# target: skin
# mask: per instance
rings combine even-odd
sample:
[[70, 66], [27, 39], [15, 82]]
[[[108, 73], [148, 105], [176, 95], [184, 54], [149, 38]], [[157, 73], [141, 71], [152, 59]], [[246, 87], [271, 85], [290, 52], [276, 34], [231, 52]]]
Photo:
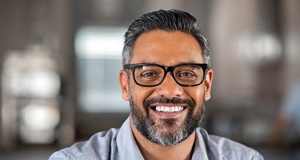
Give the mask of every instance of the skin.
[[[132, 64], [139, 63], [155, 63], [167, 66], [172, 66], [183, 62], [198, 63], [205, 63], [201, 55], [202, 49], [194, 37], [188, 34], [178, 31], [172, 32], [168, 32], [160, 30], [154, 30], [140, 35], [136, 41], [133, 50], [133, 58], [130, 63]], [[146, 115], [146, 111], [143, 107], [143, 103], [146, 98], [157, 97], [163, 96], [169, 98], [177, 97], [184, 98], [192, 98], [196, 103], [196, 108], [194, 112], [202, 108], [200, 108], [204, 102], [210, 99], [211, 95], [211, 88], [213, 76], [213, 72], [211, 69], [207, 71], [204, 82], [200, 85], [192, 87], [182, 87], [175, 82], [170, 73], [167, 74], [163, 82], [159, 86], [151, 87], [143, 87], [135, 84], [132, 75], [128, 80], [128, 76], [125, 71], [121, 70], [119, 77], [123, 99], [128, 101], [132, 97], [136, 105], [143, 115]], [[138, 131], [133, 123], [132, 118], [130, 118], [132, 131], [143, 156], [146, 159], [156, 160], [161, 159], [191, 159], [192, 150], [195, 139], [195, 131], [185, 140], [178, 144], [170, 146], [165, 146], [159, 145], [150, 141], [146, 138]], [[187, 115], [188, 109], [182, 111], [175, 114], [162, 114], [150, 109], [149, 113], [155, 120], [155, 125], [165, 126], [159, 129], [162, 132], [171, 132], [173, 128], [164, 124], [162, 120], [166, 118], [174, 118], [178, 120], [176, 123], [180, 125]], [[172, 106], [172, 104], [154, 104], [157, 105], [165, 105]]]

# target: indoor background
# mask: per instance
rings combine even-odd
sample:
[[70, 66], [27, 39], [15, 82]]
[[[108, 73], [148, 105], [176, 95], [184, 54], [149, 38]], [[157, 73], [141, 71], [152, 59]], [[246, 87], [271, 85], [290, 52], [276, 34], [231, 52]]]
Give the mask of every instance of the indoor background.
[[289, 91], [300, 77], [300, 18], [300, 1], [296, 0], [165, 0], [47, 0], [0, 0], [0, 76], [1, 80], [0, 91], [0, 159], [47, 159], [53, 151], [69, 145], [75, 142], [88, 139], [94, 133], [114, 127], [119, 127], [129, 114], [129, 106], [127, 102], [122, 100], [118, 82], [118, 74], [121, 67], [121, 55], [123, 39], [123, 34], [132, 21], [144, 13], [160, 9], [169, 9], [173, 8], [187, 11], [196, 17], [200, 28], [206, 35], [210, 41], [212, 50], [212, 67], [215, 72], [213, 87], [212, 98], [206, 105], [206, 114], [202, 126], [211, 133], [227, 137], [259, 150], [267, 160], [295, 159], [300, 154], [298, 129], [292, 125], [284, 128], [284, 135], [277, 136], [274, 130], [286, 124], [278, 122], [278, 118], [284, 107], [283, 102]]

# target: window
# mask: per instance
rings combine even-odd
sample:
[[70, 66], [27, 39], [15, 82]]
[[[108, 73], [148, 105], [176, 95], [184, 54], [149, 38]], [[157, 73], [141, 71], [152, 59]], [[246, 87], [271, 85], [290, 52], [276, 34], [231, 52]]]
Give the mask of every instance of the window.
[[78, 69], [77, 67], [78, 82], [79, 86], [78, 101], [82, 110], [86, 112], [129, 112], [128, 102], [122, 99], [121, 90], [119, 85], [118, 76], [119, 72], [122, 67], [121, 62], [121, 58], [123, 43], [123, 36], [126, 30], [120, 27], [83, 27], [77, 32], [75, 39], [75, 47], [77, 63]]

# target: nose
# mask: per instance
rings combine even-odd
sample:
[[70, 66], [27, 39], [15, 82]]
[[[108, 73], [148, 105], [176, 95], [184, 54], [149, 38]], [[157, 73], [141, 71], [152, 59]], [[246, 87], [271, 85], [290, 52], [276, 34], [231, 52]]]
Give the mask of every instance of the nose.
[[161, 84], [156, 88], [156, 92], [159, 96], [163, 96], [172, 99], [170, 98], [178, 97], [182, 96], [183, 92], [184, 92], [182, 86], [181, 86], [178, 84], [176, 82], [173, 78], [170, 72], [166, 74], [165, 78]]

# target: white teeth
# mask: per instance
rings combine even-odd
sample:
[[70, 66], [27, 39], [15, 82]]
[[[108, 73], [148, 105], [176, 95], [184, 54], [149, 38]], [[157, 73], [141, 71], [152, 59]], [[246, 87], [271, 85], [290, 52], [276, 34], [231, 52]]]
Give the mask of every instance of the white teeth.
[[156, 106], [155, 109], [156, 111], [163, 112], [176, 112], [184, 110], [183, 109], [183, 107], [181, 106], [170, 107], [164, 106]]
[[179, 108], [177, 107], [176, 106], [174, 110], [175, 112], [179, 111]]

